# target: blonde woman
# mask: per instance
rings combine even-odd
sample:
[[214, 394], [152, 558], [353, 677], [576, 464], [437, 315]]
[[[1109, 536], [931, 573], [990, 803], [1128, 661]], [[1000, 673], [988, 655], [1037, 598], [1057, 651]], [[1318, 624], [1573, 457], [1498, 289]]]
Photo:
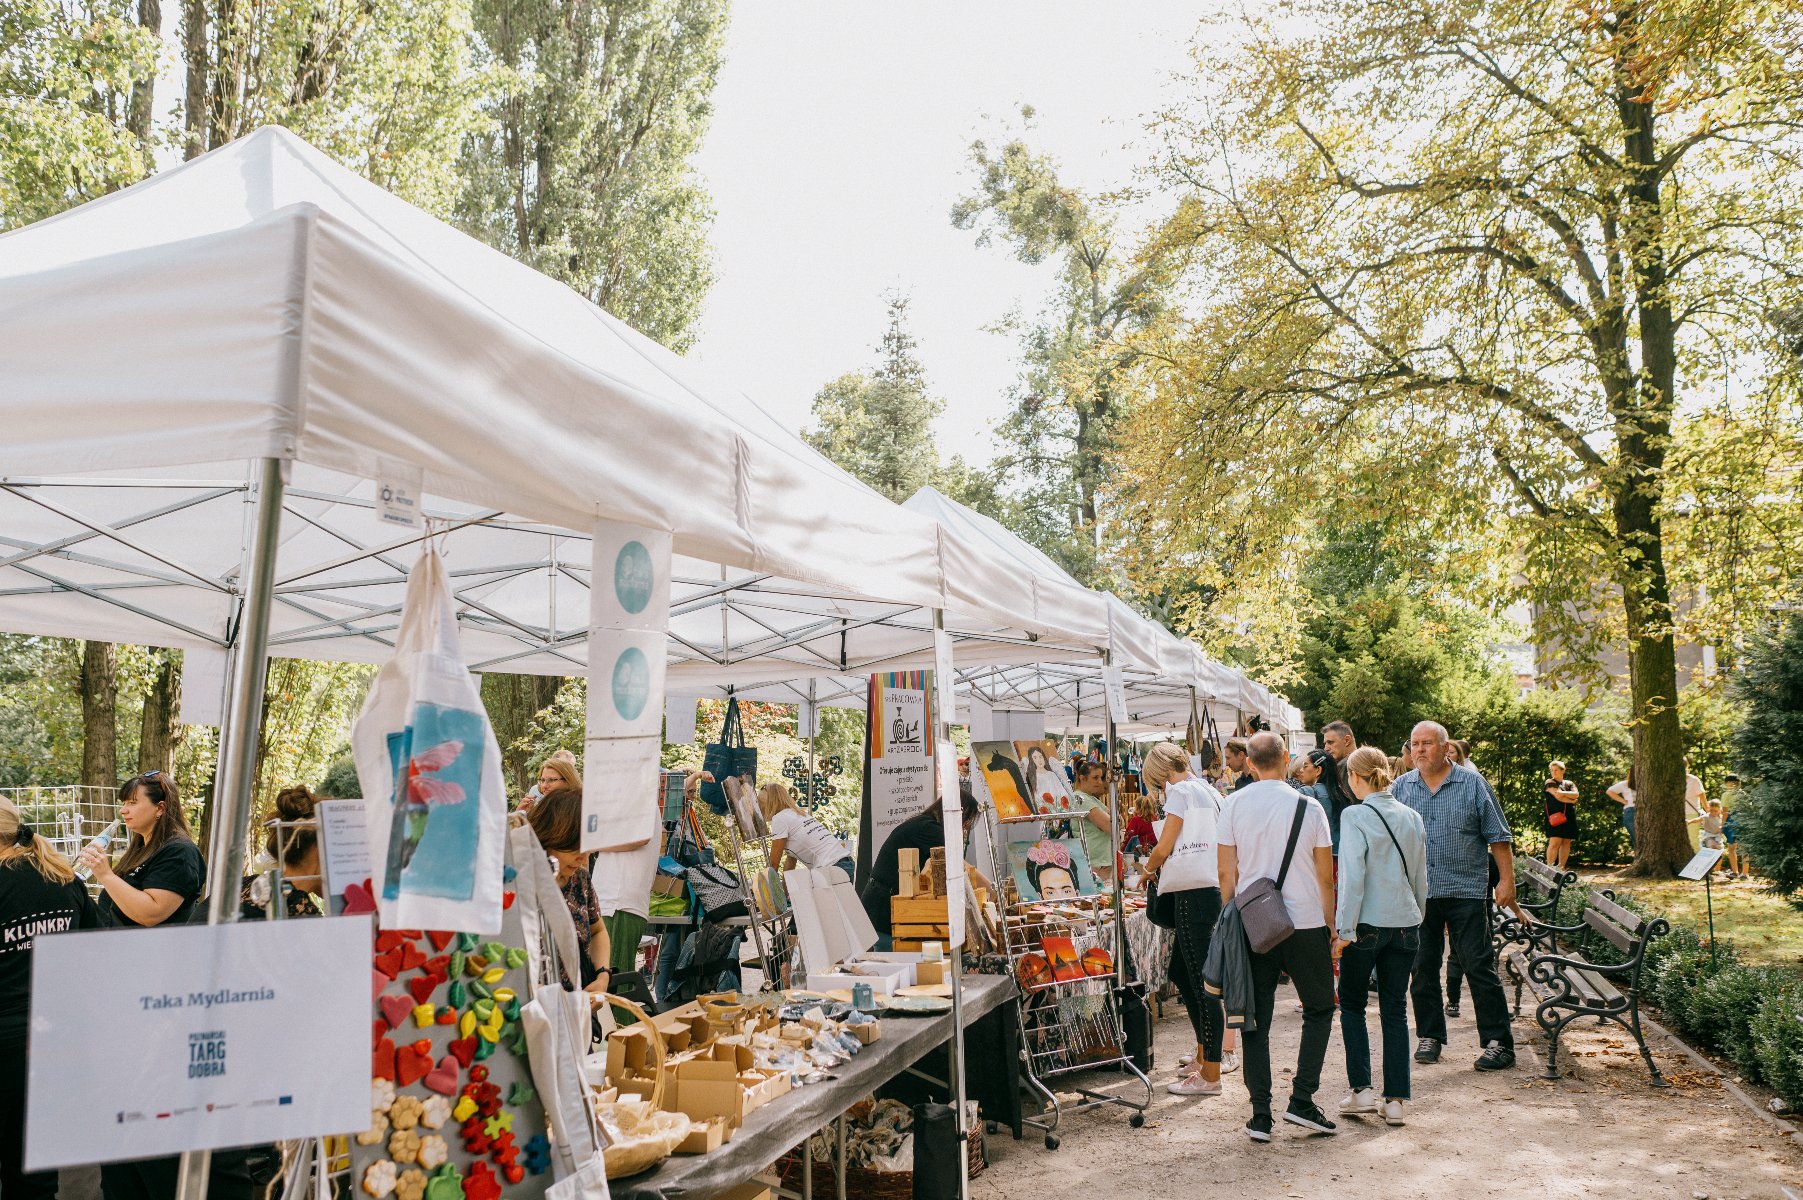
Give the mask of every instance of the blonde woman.
[[1151, 794], [1161, 794], [1165, 816], [1162, 830], [1146, 865], [1146, 874], [1157, 879], [1159, 894], [1175, 897], [1176, 919], [1172, 932], [1174, 945], [1170, 974], [1184, 1001], [1198, 1043], [1188, 1071], [1166, 1088], [1174, 1095], [1219, 1096], [1224, 1016], [1220, 1000], [1203, 987], [1203, 968], [1221, 906], [1215, 839], [1216, 819], [1223, 800], [1217, 791], [1191, 774], [1188, 756], [1175, 743], [1158, 743], [1148, 751], [1141, 774]]
[[[1380, 749], [1368, 746], [1354, 751], [1347, 761], [1348, 784], [1357, 802], [1342, 812], [1334, 952], [1340, 959], [1338, 1000], [1350, 1091], [1339, 1107], [1343, 1114], [1380, 1114], [1390, 1125], [1402, 1125], [1410, 1088], [1408, 989], [1427, 898], [1426, 836], [1422, 817], [1390, 795], [1391, 763]], [[1376, 977], [1382, 1037], [1383, 1091], [1381, 1100], [1372, 1087], [1369, 1041], [1365, 1015], [1372, 977]]]
[[567, 788], [581, 791], [584, 784], [573, 753], [565, 749], [557, 749], [541, 765], [537, 781], [534, 785], [522, 798], [516, 811], [520, 813], [527, 813], [538, 799], [560, 789]]
[[31, 966], [36, 935], [97, 927], [100, 923], [99, 912], [75, 877], [70, 863], [24, 821], [11, 801], [0, 796], [0, 936], [5, 939], [0, 954], [0, 1197], [55, 1197], [59, 1184], [56, 1170], [24, 1174], [23, 1144], [25, 1130]]
[[855, 872], [855, 860], [845, 852], [845, 846], [814, 817], [799, 810], [785, 784], [772, 782], [762, 785], [757, 792], [759, 806], [772, 835], [769, 852], [771, 866], [784, 867], [785, 859], [812, 868], [838, 866], [850, 881]]

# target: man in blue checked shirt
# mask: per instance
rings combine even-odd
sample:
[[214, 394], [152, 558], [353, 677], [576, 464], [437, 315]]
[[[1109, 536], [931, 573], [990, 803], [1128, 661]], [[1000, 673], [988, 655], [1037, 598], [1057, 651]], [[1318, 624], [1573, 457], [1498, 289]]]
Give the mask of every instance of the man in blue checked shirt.
[[1418, 1041], [1416, 1062], [1436, 1063], [1447, 1038], [1446, 1015], [1441, 1005], [1440, 978], [1444, 942], [1468, 980], [1482, 1051], [1474, 1066], [1482, 1072], [1513, 1067], [1515, 1058], [1509, 1012], [1492, 951], [1488, 903], [1490, 859], [1494, 858], [1500, 877], [1495, 890], [1496, 904], [1519, 913], [1515, 893], [1511, 835], [1494, 795], [1478, 772], [1450, 761], [1446, 728], [1432, 721], [1416, 724], [1409, 740], [1415, 767], [1393, 784], [1392, 795], [1422, 816], [1427, 836], [1428, 898], [1413, 974], [1412, 997]]

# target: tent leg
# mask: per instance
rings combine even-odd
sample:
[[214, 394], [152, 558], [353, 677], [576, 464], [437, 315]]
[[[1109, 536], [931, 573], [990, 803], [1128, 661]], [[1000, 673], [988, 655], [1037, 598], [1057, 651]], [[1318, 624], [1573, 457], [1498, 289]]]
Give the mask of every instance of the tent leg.
[[[1128, 959], [1128, 941], [1125, 928], [1122, 871], [1121, 857], [1116, 853], [1111, 874], [1113, 880], [1111, 892], [1116, 945], [1114, 957], [1117, 983], [1125, 985]], [[1110, 760], [1107, 775], [1111, 846], [1120, 846], [1120, 807], [1118, 775]], [[1117, 729], [1112, 706], [1105, 703], [1105, 728], [1109, 759], [1118, 759]], [[1111, 655], [1109, 651], [1103, 650], [1103, 665], [1105, 669], [1110, 665]]]
[[[243, 610], [237, 633], [230, 697], [221, 734], [219, 776], [215, 786], [212, 857], [208, 871], [208, 924], [233, 923], [239, 916], [239, 885], [248, 841], [260, 722], [265, 690], [269, 624], [285, 482], [283, 459], [261, 459], [251, 537], [242, 574]], [[211, 1151], [201, 1150], [181, 1154], [176, 1192], [179, 1200], [206, 1200]]]
[[[963, 947], [962, 942], [948, 947], [951, 962], [952, 1010], [953, 1032], [948, 1044], [948, 1065], [954, 1108], [954, 1128], [958, 1138], [959, 1200], [967, 1200], [969, 1194], [968, 1131], [966, 1127], [965, 1032], [962, 1010], [962, 969]], [[941, 778], [939, 756], [950, 752], [952, 745], [950, 734], [951, 716], [935, 698], [934, 776], [936, 781]], [[944, 609], [934, 609], [935, 642], [946, 637]], [[947, 812], [957, 811], [960, 816], [956, 820], [962, 824], [961, 798], [955, 794], [941, 797]], [[939, 695], [950, 694], [951, 688], [935, 678], [934, 691]], [[958, 891], [961, 900], [969, 886], [966, 878]]]

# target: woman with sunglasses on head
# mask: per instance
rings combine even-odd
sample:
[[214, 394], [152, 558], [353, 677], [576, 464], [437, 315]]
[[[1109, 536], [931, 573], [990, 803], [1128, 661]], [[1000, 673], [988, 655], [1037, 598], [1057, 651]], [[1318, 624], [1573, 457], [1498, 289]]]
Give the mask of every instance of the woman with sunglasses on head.
[[106, 925], [147, 927], [187, 923], [205, 886], [205, 863], [190, 833], [174, 781], [167, 773], [153, 771], [127, 781], [119, 790], [120, 819], [130, 835], [126, 849], [116, 866], [106, 848], [91, 844], [82, 850], [78, 861], [102, 888], [98, 908]]

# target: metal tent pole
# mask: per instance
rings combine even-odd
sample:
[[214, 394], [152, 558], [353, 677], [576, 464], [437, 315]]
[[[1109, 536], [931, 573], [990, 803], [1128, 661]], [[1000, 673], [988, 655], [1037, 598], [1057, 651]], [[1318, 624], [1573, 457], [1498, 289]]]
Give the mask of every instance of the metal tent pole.
[[[209, 864], [207, 924], [233, 923], [239, 917], [239, 884], [245, 857], [265, 686], [270, 614], [285, 483], [285, 461], [267, 457], [260, 461], [251, 538], [241, 578], [243, 605], [236, 635], [229, 704], [222, 729], [213, 816], [212, 860]], [[203, 1150], [184, 1152], [180, 1158], [177, 1186], [178, 1200], [205, 1200], [211, 1153]]]
[[[964, 1027], [962, 1004], [962, 944], [950, 947], [953, 1035], [948, 1044], [948, 1066], [954, 1098], [954, 1127], [957, 1137], [956, 1151], [959, 1165], [959, 1200], [967, 1200], [969, 1191], [968, 1131], [966, 1127], [966, 1097]], [[951, 716], [935, 699], [934, 775], [936, 781], [942, 778], [939, 759], [952, 744], [950, 737]], [[934, 609], [934, 630], [937, 639], [945, 633], [944, 609]], [[957, 794], [941, 798], [946, 806], [959, 806], [959, 822], [962, 829], [961, 799]], [[966, 875], [962, 892], [968, 895], [969, 881]], [[939, 681], [935, 679], [934, 696], [939, 692]]]
[[[1115, 966], [1117, 983], [1125, 983], [1128, 945], [1124, 922], [1124, 906], [1120, 863], [1118, 855], [1113, 864], [1112, 902], [1115, 931]], [[1119, 778], [1111, 760], [1107, 774], [1111, 846], [1119, 846], [1120, 815], [1119, 804]], [[1112, 705], [1105, 698], [1104, 707], [1106, 737], [1109, 759], [1118, 759], [1117, 729]], [[1105, 672], [1111, 662], [1111, 650], [1103, 650], [1102, 660]]]

